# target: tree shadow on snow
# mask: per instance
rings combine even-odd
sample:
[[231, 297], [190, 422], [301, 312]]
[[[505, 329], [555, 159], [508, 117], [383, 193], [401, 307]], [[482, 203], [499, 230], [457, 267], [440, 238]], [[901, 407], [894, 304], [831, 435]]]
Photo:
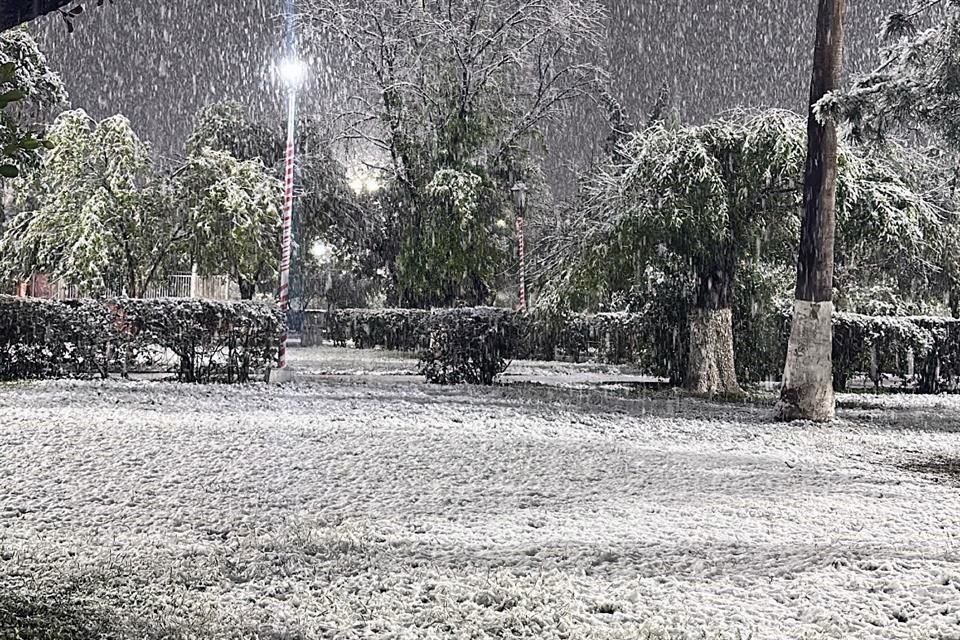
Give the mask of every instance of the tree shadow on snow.
[[955, 457], [935, 456], [935, 457], [924, 459], [913, 459], [902, 462], [897, 465], [900, 468], [907, 471], [925, 474], [933, 478], [935, 482], [948, 482], [954, 484], [960, 484], [960, 457]]
[[105, 617], [94, 610], [77, 593], [30, 593], [25, 590], [5, 586], [0, 589], [0, 637], [11, 637], [20, 640], [95, 640], [118, 637]]

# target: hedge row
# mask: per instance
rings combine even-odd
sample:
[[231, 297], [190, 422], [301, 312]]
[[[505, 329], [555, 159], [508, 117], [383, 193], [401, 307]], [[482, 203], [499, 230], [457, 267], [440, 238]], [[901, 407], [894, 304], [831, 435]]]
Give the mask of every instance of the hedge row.
[[[489, 321], [509, 325], [519, 336], [506, 357], [577, 361], [587, 358], [597, 362], [634, 365], [651, 374], [667, 378], [676, 384], [682, 381], [685, 370], [688, 328], [650, 314], [626, 313], [554, 315], [540, 312], [526, 315], [502, 309]], [[895, 376], [906, 382], [915, 382], [920, 391], [935, 392], [960, 387], [960, 320], [938, 317], [879, 317], [837, 312], [834, 316], [834, 376], [836, 389], [843, 390], [854, 375], [867, 374], [879, 385], [884, 376]], [[359, 348], [377, 348], [418, 353], [428, 350], [439, 312], [399, 309], [345, 309], [330, 313], [308, 311], [305, 316], [304, 345], [330, 340], [342, 345], [351, 342]], [[782, 373], [791, 317], [780, 312], [768, 317], [735, 318], [735, 338], [739, 372], [744, 382], [776, 378]], [[441, 312], [477, 317], [476, 309], [460, 309]]]
[[422, 352], [430, 346], [431, 333], [439, 319], [452, 313], [472, 318], [486, 318], [488, 322], [510, 323], [523, 338], [518, 343], [513, 357], [547, 360], [568, 359], [576, 361], [586, 358], [612, 363], [635, 362], [642, 356], [646, 324], [640, 314], [617, 313], [590, 315], [579, 314], [557, 315], [539, 313], [524, 315], [510, 310], [486, 308], [464, 308], [445, 310], [389, 309], [341, 309], [329, 314], [323, 311], [305, 311], [302, 344], [306, 346], [316, 345], [327, 339], [341, 346], [351, 341], [356, 348], [380, 348], [404, 352]]
[[154, 370], [168, 365], [182, 382], [218, 380], [243, 382], [266, 370], [275, 357], [284, 326], [281, 312], [266, 306], [247, 302], [227, 302], [191, 299], [154, 299], [68, 300], [58, 301], [0, 296], [0, 379], [107, 376], [111, 373], [126, 374], [134, 370]]

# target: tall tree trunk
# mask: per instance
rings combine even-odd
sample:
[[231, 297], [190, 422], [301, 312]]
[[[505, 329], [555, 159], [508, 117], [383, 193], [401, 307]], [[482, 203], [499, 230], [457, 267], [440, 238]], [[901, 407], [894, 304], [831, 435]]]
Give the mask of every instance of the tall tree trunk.
[[256, 283], [242, 278], [241, 277], [238, 281], [240, 295], [242, 300], [252, 300], [256, 292]]
[[837, 134], [835, 124], [828, 120], [820, 122], [814, 114], [814, 106], [828, 93], [838, 88], [841, 74], [843, 45], [843, 26], [846, 0], [819, 0], [816, 40], [808, 122], [808, 153], [805, 171], [804, 214], [798, 260], [798, 274], [795, 305], [778, 412], [782, 420], [806, 419], [818, 421], [831, 421], [835, 414], [835, 402], [832, 381], [832, 332], [835, 218], [837, 165]]
[[686, 387], [692, 393], [714, 395], [736, 395], [742, 393], [736, 377], [732, 323], [732, 310], [734, 294], [736, 265], [732, 246], [726, 246], [709, 260], [698, 265], [698, 290], [696, 306], [689, 317], [690, 344], [689, 345]]

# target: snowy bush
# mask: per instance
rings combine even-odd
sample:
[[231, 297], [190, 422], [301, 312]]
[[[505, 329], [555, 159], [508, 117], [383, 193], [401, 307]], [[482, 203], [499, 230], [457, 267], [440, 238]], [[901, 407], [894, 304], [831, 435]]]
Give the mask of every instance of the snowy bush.
[[276, 356], [283, 329], [282, 313], [274, 308], [254, 303], [189, 299], [117, 300], [117, 311], [118, 323], [137, 351], [156, 346], [176, 354], [179, 360], [178, 379], [187, 382], [204, 382], [215, 378], [241, 382], [249, 381], [252, 373], [265, 371]]
[[429, 382], [437, 384], [474, 384], [491, 385], [499, 374], [503, 373], [519, 349], [523, 332], [522, 316], [508, 309], [484, 308], [436, 310], [430, 316], [431, 331], [429, 348], [421, 355], [420, 371]]
[[332, 312], [326, 319], [326, 329], [328, 338], [339, 344], [345, 344], [349, 340], [359, 349], [379, 347], [395, 351], [415, 352], [423, 350], [429, 345], [431, 312], [427, 310], [413, 309], [342, 309]]
[[882, 373], [891, 373], [906, 377], [908, 356], [911, 351], [918, 357], [925, 356], [934, 343], [930, 331], [919, 325], [910, 318], [885, 316], [870, 316], [846, 313], [835, 313], [833, 320], [833, 351], [834, 385], [837, 390], [845, 391], [848, 379], [858, 372], [868, 372], [877, 384]]
[[917, 360], [916, 373], [918, 388], [923, 393], [938, 393], [947, 389], [956, 390], [960, 384], [960, 319], [941, 317], [918, 316], [909, 319], [912, 324], [927, 332], [929, 342], [923, 358]]
[[[661, 318], [655, 322], [630, 313], [584, 314], [558, 313], [541, 311], [525, 315], [506, 309], [496, 309], [505, 318], [510, 316], [521, 330], [515, 353], [508, 354], [510, 358], [531, 358], [547, 360], [566, 359], [577, 361], [590, 358], [608, 363], [636, 363], [643, 359], [648, 339], [645, 327], [650, 324], [664, 325]], [[492, 310], [483, 307], [432, 311], [416, 309], [340, 309], [328, 313], [320, 311], [307, 312], [305, 325], [309, 327], [312, 342], [316, 343], [319, 335], [344, 346], [349, 340], [359, 349], [378, 348], [408, 352], [422, 352], [430, 346], [432, 333], [438, 322], [445, 314], [482, 315]]]
[[58, 302], [0, 296], [0, 379], [106, 376], [114, 359], [113, 345], [118, 341], [112, 322], [112, 314], [103, 304], [88, 300], [75, 300]]
[[611, 364], [635, 364], [643, 360], [649, 345], [645, 331], [646, 321], [641, 313], [609, 313], [589, 314], [551, 313], [540, 311], [525, 317], [526, 330], [521, 352], [522, 356], [545, 360], [569, 359], [578, 362], [584, 358]]
[[265, 369], [275, 356], [283, 326], [282, 315], [275, 309], [252, 303], [232, 303], [203, 300], [164, 299], [71, 300], [55, 301], [0, 296], [0, 379], [108, 376], [111, 372], [128, 373], [133, 366], [159, 365], [158, 354], [173, 353], [177, 360], [176, 376], [179, 380], [192, 382], [216, 379], [232, 382], [249, 380], [252, 374]]
[[[688, 335], [684, 304], [673, 304], [683, 292], [665, 290], [635, 305], [641, 311], [588, 314], [536, 310], [526, 315], [506, 309], [468, 308], [427, 311], [415, 309], [347, 309], [306, 314], [314, 343], [321, 337], [343, 345], [350, 341], [359, 349], [380, 348], [396, 351], [426, 353], [425, 361], [441, 380], [447, 375], [439, 363], [466, 358], [468, 368], [488, 346], [484, 341], [501, 329], [480, 330], [484, 321], [502, 323], [511, 332], [496, 344], [497, 357], [505, 362], [513, 359], [564, 360], [633, 365], [648, 374], [669, 379], [674, 385], [684, 381]], [[834, 314], [833, 362], [835, 387], [842, 392], [853, 375], [868, 374], [878, 386], [884, 374], [910, 381], [910, 359], [915, 361], [913, 378], [921, 392], [935, 392], [960, 387], [960, 320], [940, 317], [873, 316], [839, 312]], [[745, 302], [735, 326], [735, 344], [740, 378], [751, 381], [776, 380], [782, 372], [790, 323], [789, 311], [769, 300], [754, 310]], [[489, 360], [491, 370], [495, 370], [495, 358]]]

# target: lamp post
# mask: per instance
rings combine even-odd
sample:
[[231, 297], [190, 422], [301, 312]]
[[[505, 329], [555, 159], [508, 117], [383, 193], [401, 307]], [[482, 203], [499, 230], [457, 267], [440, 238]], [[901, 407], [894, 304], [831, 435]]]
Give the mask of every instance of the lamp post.
[[523, 313], [527, 311], [526, 286], [525, 240], [524, 235], [524, 216], [525, 212], [527, 187], [524, 182], [518, 182], [512, 189], [516, 206], [516, 225], [518, 242], [519, 264], [519, 301], [520, 309]]
[[[286, 0], [286, 13], [285, 57], [278, 65], [279, 75], [287, 90], [287, 133], [284, 180], [284, 200], [282, 224], [282, 243], [280, 267], [280, 291], [279, 302], [281, 310], [286, 318], [290, 308], [290, 271], [292, 252], [292, 237], [294, 173], [295, 163], [296, 105], [297, 93], [306, 78], [306, 69], [302, 61], [297, 58], [294, 31], [294, 0]], [[278, 366], [281, 371], [287, 370], [287, 352], [289, 333], [286, 323], [279, 351]]]

